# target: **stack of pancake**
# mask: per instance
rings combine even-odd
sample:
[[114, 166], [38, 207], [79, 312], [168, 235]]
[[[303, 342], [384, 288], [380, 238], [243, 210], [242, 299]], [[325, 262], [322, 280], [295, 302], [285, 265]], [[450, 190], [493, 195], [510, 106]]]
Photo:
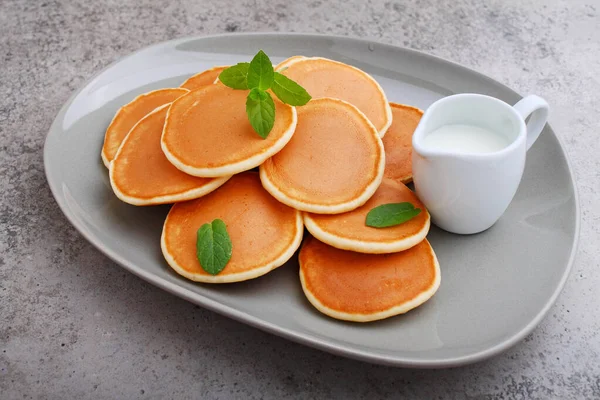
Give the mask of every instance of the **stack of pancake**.
[[[191, 280], [208, 283], [238, 282], [259, 277], [286, 263], [301, 246], [305, 226], [308, 231], [299, 254], [300, 280], [307, 299], [322, 313], [338, 319], [363, 322], [377, 320], [406, 312], [428, 300], [440, 285], [440, 272], [436, 256], [427, 240], [430, 218], [422, 203], [405, 184], [411, 181], [411, 138], [423, 112], [416, 108], [388, 102], [384, 91], [371, 76], [353, 66], [322, 58], [293, 56], [274, 68], [304, 87], [313, 99], [303, 107], [293, 107], [275, 99], [275, 123], [265, 140], [255, 133], [246, 116], [245, 105], [247, 91], [231, 89], [220, 83], [218, 77], [225, 67], [216, 67], [193, 76], [177, 88], [156, 90], [139, 96], [118, 110], [106, 133], [101, 157], [108, 168], [113, 191], [120, 200], [133, 205], [173, 204], [163, 227], [161, 246], [166, 261], [177, 273]], [[212, 275], [203, 270], [197, 257], [196, 234], [199, 227], [218, 218], [225, 222], [232, 244], [232, 257], [220, 274]], [[365, 223], [367, 213], [380, 204], [409, 202], [424, 212], [402, 224], [385, 228], [368, 227]]]

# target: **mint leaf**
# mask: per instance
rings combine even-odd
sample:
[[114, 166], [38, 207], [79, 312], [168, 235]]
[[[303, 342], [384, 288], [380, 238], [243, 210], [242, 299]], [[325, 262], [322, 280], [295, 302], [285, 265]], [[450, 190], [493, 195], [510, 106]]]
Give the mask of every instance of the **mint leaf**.
[[224, 222], [219, 219], [214, 219], [211, 224], [207, 223], [201, 226], [197, 232], [197, 257], [202, 268], [211, 275], [215, 275], [222, 271], [231, 258], [232, 252], [232, 244]]
[[273, 127], [275, 119], [275, 105], [269, 93], [256, 88], [253, 88], [247, 96], [246, 106], [246, 110], [250, 123], [255, 131], [264, 139], [268, 136]]
[[261, 50], [255, 55], [255, 56], [250, 63], [248, 71], [247, 80], [248, 88], [252, 89], [257, 88], [261, 90], [266, 90], [270, 88], [274, 79], [274, 72], [272, 64], [268, 56]]
[[231, 88], [241, 90], [248, 89], [248, 84], [247, 79], [250, 63], [245, 62], [239, 63], [224, 70], [219, 74], [219, 79], [222, 83]]
[[366, 218], [366, 225], [371, 227], [380, 228], [390, 227], [404, 223], [420, 214], [421, 209], [413, 207], [415, 206], [408, 202], [403, 202], [401, 203], [392, 203], [381, 205], [370, 210]]
[[278, 72], [274, 72], [274, 81], [272, 85], [272, 90], [277, 97], [284, 103], [294, 106], [300, 106], [304, 105], [311, 100], [311, 97], [305, 89], [297, 83]]

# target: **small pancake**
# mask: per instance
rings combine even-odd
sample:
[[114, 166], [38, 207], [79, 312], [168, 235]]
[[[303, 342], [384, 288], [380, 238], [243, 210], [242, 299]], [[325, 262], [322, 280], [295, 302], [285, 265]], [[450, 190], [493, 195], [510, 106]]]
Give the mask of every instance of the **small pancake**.
[[[350, 212], [335, 215], [303, 214], [304, 223], [311, 234], [321, 241], [337, 248], [364, 253], [389, 253], [402, 251], [410, 248], [421, 242], [426, 236], [430, 227], [430, 217], [424, 206], [414, 193], [403, 184], [389, 179], [384, 179], [374, 195], [362, 206]], [[385, 228], [378, 228], [370, 227], [365, 224], [367, 214], [372, 209], [383, 204], [409, 202], [421, 209], [421, 213], [412, 219], [399, 225]]]
[[286, 68], [282, 73], [305, 88], [313, 99], [328, 97], [344, 100], [354, 105], [366, 115], [376, 128], [382, 138], [393, 120], [391, 110], [384, 92], [380, 86], [370, 75], [359, 69], [343, 63], [323, 58], [294, 56], [279, 64]]
[[199, 73], [192, 76], [182, 83], [180, 87], [187, 89], [191, 91], [204, 87], [204, 86], [214, 84], [218, 78], [219, 74], [225, 69], [229, 66], [217, 66]]
[[149, 205], [173, 203], [198, 198], [214, 190], [226, 182], [230, 177], [218, 178], [214, 179], [193, 177], [178, 170], [165, 157], [160, 145], [160, 140], [164, 123], [169, 105], [165, 105], [153, 111], [138, 122], [131, 130], [124, 140], [110, 166], [110, 180], [113, 190], [119, 199], [133, 205]]
[[134, 100], [120, 108], [115, 115], [107, 129], [101, 155], [103, 162], [107, 168], [117, 152], [121, 143], [136, 123], [149, 113], [158, 107], [170, 103], [179, 97], [189, 92], [187, 89], [177, 88], [155, 90], [138, 96]]
[[436, 256], [428, 241], [424, 240], [416, 246], [403, 252], [388, 254], [362, 254], [334, 248], [311, 237], [305, 240], [299, 255], [300, 277], [303, 290], [310, 303], [324, 314], [337, 319], [358, 322], [365, 322], [383, 319], [406, 312], [422, 304], [434, 295], [440, 284], [440, 270]]
[[[276, 201], [262, 188], [257, 172], [246, 172], [232, 177], [227, 183], [214, 192], [202, 198], [188, 202], [175, 204], [170, 211], [164, 224], [161, 241], [163, 254], [169, 265], [179, 274], [194, 281], [210, 283], [223, 283], [243, 281], [261, 276], [282, 265], [291, 258], [300, 245], [303, 234], [302, 218], [299, 212]], [[197, 258], [196, 251], [197, 230], [205, 223], [209, 223], [218, 218], [225, 222], [232, 244], [232, 257], [225, 267], [218, 275], [211, 275], [203, 270]]]
[[385, 164], [383, 146], [376, 130], [367, 118], [355, 106], [338, 99], [323, 98], [311, 101], [306, 105], [298, 108], [298, 124], [292, 140], [278, 153], [260, 165], [260, 174], [263, 185], [276, 199], [299, 210], [317, 213], [331, 214], [349, 211], [362, 205], [371, 197], [381, 182]]
[[259, 166], [267, 159], [281, 150], [291, 139], [297, 123], [296, 108], [283, 103], [273, 96], [275, 107], [275, 124], [266, 139], [261, 138], [252, 128], [247, 118], [245, 105], [248, 91], [242, 90], [234, 90], [223, 85], [208, 85], [174, 101], [168, 113], [161, 141], [163, 151], [171, 163], [181, 170], [191, 175], [205, 177], [215, 177], [231, 175]]
[[423, 114], [422, 110], [411, 106], [394, 103], [390, 103], [393, 117], [393, 121], [386, 134], [383, 140], [384, 147], [386, 155], [386, 164], [384, 176], [403, 183], [408, 183], [412, 181], [412, 136]]

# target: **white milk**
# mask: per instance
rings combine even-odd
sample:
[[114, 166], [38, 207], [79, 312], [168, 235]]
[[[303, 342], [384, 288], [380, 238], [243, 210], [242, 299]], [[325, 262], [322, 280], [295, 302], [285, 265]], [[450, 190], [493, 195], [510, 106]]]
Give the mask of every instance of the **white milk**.
[[483, 128], [471, 125], [454, 124], [444, 125], [428, 134], [424, 138], [422, 143], [424, 147], [437, 150], [454, 151], [464, 153], [487, 153], [499, 151], [508, 146], [510, 143], [505, 136]]

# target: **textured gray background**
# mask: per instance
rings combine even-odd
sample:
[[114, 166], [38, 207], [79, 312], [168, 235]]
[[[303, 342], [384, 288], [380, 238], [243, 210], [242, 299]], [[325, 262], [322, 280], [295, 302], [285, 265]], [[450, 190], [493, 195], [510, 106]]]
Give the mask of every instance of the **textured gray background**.
[[[600, 86], [600, 2], [596, 0], [503, 0], [317, 1], [106, 1], [0, 1], [0, 399], [21, 398], [361, 398], [408, 397], [412, 398], [529, 399], [600, 399], [600, 271], [599, 128]], [[132, 51], [155, 42], [187, 35], [274, 30], [330, 33], [365, 37], [417, 49], [454, 60], [494, 77], [522, 93], [536, 93], [546, 98], [553, 108], [551, 123], [566, 145], [576, 176], [582, 210], [581, 242], [573, 271], [559, 300], [543, 323], [523, 342], [492, 360], [468, 367], [436, 371], [403, 370], [370, 365], [333, 356], [267, 334], [191, 305], [146, 283], [121, 269], [80, 237], [61, 214], [45, 182], [42, 158], [43, 142], [54, 116], [71, 93], [102, 67]]]

